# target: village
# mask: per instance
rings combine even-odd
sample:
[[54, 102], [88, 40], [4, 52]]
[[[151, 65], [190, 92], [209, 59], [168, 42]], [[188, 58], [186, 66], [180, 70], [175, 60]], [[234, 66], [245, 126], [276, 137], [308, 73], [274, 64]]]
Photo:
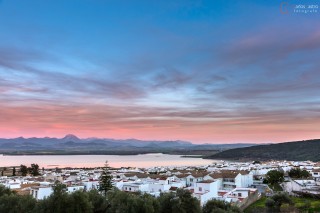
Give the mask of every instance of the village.
[[[269, 171], [281, 171], [284, 175], [284, 181], [280, 183], [281, 189], [291, 195], [298, 195], [302, 193], [320, 195], [320, 163], [308, 161], [300, 162], [285, 161], [251, 162], [230, 162], [222, 161], [210, 165], [194, 167], [187, 166], [173, 167], [131, 168], [110, 168], [110, 173], [112, 176], [112, 183], [115, 188], [130, 193], [137, 193], [135, 192], [147, 193], [155, 197], [159, 197], [161, 193], [174, 192], [178, 189], [184, 189], [190, 191], [193, 197], [197, 198], [202, 206], [209, 200], [214, 199], [225, 201], [244, 209], [256, 201], [262, 196], [272, 196], [276, 191], [269, 184], [264, 181]], [[6, 169], [6, 173], [0, 177], [0, 184], [16, 192], [21, 195], [30, 195], [37, 200], [42, 200], [49, 196], [53, 193], [53, 186], [57, 181], [67, 186], [67, 192], [71, 193], [78, 190], [88, 191], [99, 188], [99, 178], [103, 168], [65, 168], [45, 169], [39, 170], [40, 176], [16, 176], [4, 175], [11, 173], [14, 167]], [[292, 178], [287, 174], [293, 169], [297, 169], [308, 172], [307, 178]]]

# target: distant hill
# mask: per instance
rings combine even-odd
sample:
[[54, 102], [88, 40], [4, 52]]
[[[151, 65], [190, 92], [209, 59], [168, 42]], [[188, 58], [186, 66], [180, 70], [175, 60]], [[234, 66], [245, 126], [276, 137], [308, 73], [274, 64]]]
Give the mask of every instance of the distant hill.
[[52, 138], [48, 137], [40, 138], [25, 138], [21, 137], [12, 139], [0, 139], [0, 154], [14, 154], [18, 155], [27, 154], [123, 154], [137, 154], [161, 152], [170, 154], [173, 153], [175, 154], [190, 155], [202, 153], [208, 155], [231, 148], [246, 147], [256, 145], [254, 144], [192, 144], [191, 142], [183, 141], [143, 141], [135, 139], [129, 139], [123, 140], [99, 138], [93, 138], [81, 139], [73, 134], [69, 134], [62, 138]]
[[266, 145], [261, 145], [242, 148], [230, 149], [213, 155], [206, 158], [215, 159], [238, 160], [290, 160], [303, 161], [307, 160], [316, 161], [320, 161], [320, 139], [313, 139], [315, 140], [310, 140], [290, 142]]

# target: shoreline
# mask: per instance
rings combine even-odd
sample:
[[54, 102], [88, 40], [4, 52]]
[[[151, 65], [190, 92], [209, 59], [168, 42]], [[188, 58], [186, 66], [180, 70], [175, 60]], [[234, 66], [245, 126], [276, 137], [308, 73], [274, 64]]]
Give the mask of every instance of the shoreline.
[[[163, 151], [159, 150], [149, 151], [69, 151], [71, 152], [67, 151], [58, 150], [56, 151], [51, 151], [53, 152], [46, 151], [42, 151], [36, 152], [32, 151], [28, 152], [29, 151], [13, 152], [0, 152], [0, 157], [3, 156], [35, 156], [50, 155], [54, 156], [55, 155], [59, 156], [70, 155], [109, 155], [128, 156], [140, 155], [151, 154], [158, 154], [176, 155], [180, 155], [183, 157], [203, 158], [204, 160], [209, 155], [208, 151], [199, 152], [198, 150], [178, 151]], [[212, 153], [216, 153], [216, 150], [212, 150]]]

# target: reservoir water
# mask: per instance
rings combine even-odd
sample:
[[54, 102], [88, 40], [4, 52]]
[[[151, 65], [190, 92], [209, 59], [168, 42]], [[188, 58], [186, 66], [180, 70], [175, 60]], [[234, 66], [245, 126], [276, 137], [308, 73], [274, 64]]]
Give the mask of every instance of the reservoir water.
[[61, 167], [59, 168], [70, 167], [76, 168], [89, 167], [98, 167], [103, 166], [106, 159], [111, 167], [133, 167], [146, 168], [158, 166], [193, 166], [208, 165], [219, 161], [199, 158], [185, 157], [180, 156], [182, 155], [171, 155], [159, 153], [154, 153], [152, 154], [130, 155], [22, 155], [16, 156], [0, 155], [0, 167], [18, 166], [22, 164], [29, 166], [33, 163], [37, 164], [41, 167], [50, 168]]

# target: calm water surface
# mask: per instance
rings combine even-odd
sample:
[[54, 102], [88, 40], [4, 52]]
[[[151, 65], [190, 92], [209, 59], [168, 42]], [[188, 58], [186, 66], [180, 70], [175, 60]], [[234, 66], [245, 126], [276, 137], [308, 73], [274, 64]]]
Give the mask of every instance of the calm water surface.
[[207, 165], [219, 161], [197, 158], [185, 158], [180, 155], [170, 155], [157, 153], [155, 154], [127, 155], [40, 155], [12, 156], [0, 156], [0, 167], [18, 166], [21, 164], [29, 165], [33, 163], [37, 163], [41, 167], [49, 168], [62, 167], [96, 167], [103, 166], [105, 161], [108, 160], [110, 166], [115, 167], [129, 167], [127, 166], [145, 168], [157, 166], [194, 166]]

